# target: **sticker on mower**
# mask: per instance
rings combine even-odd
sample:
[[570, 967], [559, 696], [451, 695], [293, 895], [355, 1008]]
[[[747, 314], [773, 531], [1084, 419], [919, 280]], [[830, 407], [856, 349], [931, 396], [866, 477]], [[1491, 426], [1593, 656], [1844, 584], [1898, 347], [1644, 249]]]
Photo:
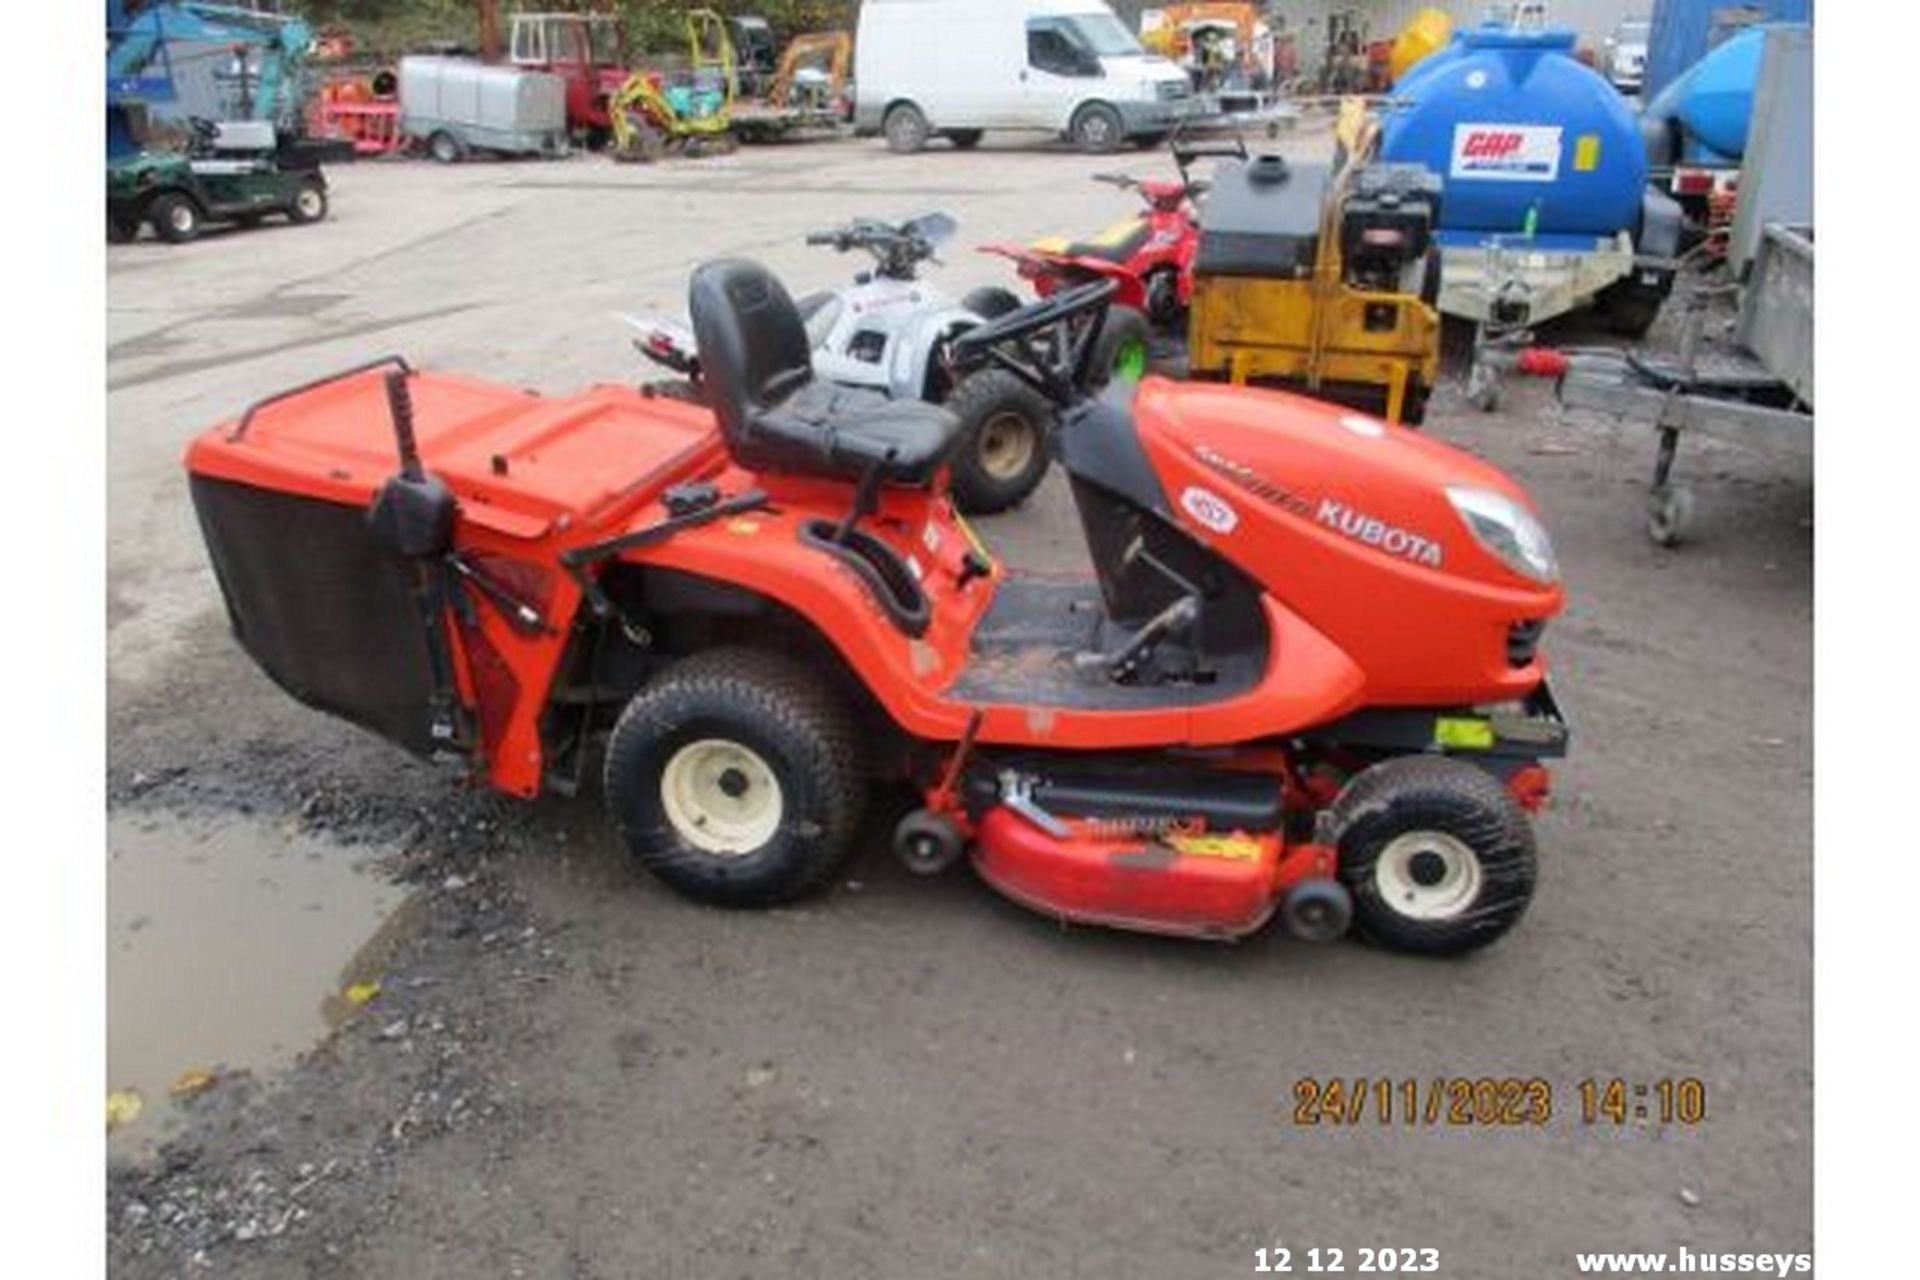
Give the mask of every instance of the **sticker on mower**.
[[1498, 180], [1547, 183], [1557, 179], [1560, 160], [1562, 128], [1558, 126], [1460, 123], [1455, 126], [1450, 177], [1466, 180]]
[[1182, 508], [1196, 521], [1204, 527], [1219, 534], [1230, 534], [1237, 526], [1239, 517], [1237, 512], [1226, 500], [1209, 490], [1191, 485], [1182, 493], [1180, 501]]

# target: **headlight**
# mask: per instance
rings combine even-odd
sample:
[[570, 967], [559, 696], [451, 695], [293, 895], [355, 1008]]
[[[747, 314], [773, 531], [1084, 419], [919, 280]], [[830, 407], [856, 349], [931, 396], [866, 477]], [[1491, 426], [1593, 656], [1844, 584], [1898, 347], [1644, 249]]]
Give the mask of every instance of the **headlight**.
[[1478, 542], [1516, 573], [1542, 583], [1556, 583], [1559, 578], [1558, 564], [1548, 534], [1531, 512], [1510, 497], [1490, 490], [1466, 488], [1448, 488], [1448, 497]]

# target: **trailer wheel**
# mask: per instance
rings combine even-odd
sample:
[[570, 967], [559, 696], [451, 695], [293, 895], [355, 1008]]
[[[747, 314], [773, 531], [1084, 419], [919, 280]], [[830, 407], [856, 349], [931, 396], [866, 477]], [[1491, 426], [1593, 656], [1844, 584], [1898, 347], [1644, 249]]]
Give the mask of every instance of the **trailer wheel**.
[[308, 179], [303, 181], [287, 207], [288, 218], [295, 224], [304, 224], [316, 222], [325, 218], [328, 212], [328, 199], [324, 187], [316, 180]]
[[148, 217], [158, 234], [170, 243], [186, 243], [198, 238], [202, 225], [199, 208], [189, 196], [175, 192], [164, 192], [153, 200], [148, 207]]
[[953, 496], [960, 509], [967, 514], [992, 514], [1005, 511], [1028, 497], [1042, 480], [1050, 463], [1048, 434], [1053, 415], [1048, 401], [1009, 370], [986, 367], [961, 380], [944, 402], [959, 418], [961, 426], [951, 463]]
[[431, 135], [428, 145], [429, 153], [434, 160], [443, 164], [457, 163], [463, 158], [464, 150], [459, 141], [450, 131], [440, 130]]
[[1095, 154], [1116, 152], [1125, 140], [1125, 125], [1118, 112], [1110, 105], [1095, 102], [1081, 107], [1073, 116], [1069, 129], [1069, 137], [1080, 151]]
[[1608, 331], [1618, 336], [1637, 339], [1645, 336], [1657, 319], [1670, 289], [1656, 284], [1643, 283], [1637, 278], [1630, 277], [1611, 284], [1601, 291], [1596, 300], [1598, 312]]
[[854, 728], [848, 713], [814, 673], [780, 654], [748, 648], [722, 648], [679, 660], [629, 702], [611, 736], [604, 773], [608, 809], [633, 855], [656, 876], [688, 897], [727, 907], [766, 907], [788, 901], [820, 885], [844, 862], [864, 810], [866, 795]]
[[1421, 755], [1395, 758], [1366, 768], [1347, 785], [1332, 809], [1341, 879], [1354, 896], [1357, 927], [1370, 940], [1401, 951], [1436, 955], [1461, 953], [1486, 945], [1511, 929], [1530, 901], [1536, 875], [1535, 841], [1526, 818], [1505, 788], [1485, 769], [1445, 756]]
[[924, 148], [930, 135], [930, 126], [923, 112], [914, 104], [902, 102], [895, 105], [888, 110], [883, 121], [883, 131], [888, 148], [895, 153], [904, 154], [918, 152]]

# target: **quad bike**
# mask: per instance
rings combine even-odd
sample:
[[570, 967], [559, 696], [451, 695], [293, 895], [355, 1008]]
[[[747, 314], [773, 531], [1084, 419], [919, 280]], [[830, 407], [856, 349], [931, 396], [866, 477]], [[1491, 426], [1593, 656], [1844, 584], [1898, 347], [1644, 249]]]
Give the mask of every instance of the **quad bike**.
[[[951, 408], [961, 421], [959, 442], [950, 459], [953, 493], [963, 513], [996, 514], [1024, 500], [1041, 483], [1049, 464], [1047, 441], [1055, 415], [1047, 400], [1009, 371], [985, 365], [963, 373], [950, 359], [953, 340], [991, 315], [1020, 305], [1005, 289], [973, 290], [958, 304], [919, 279], [919, 264], [930, 261], [958, 228], [949, 216], [933, 212], [897, 225], [866, 218], [807, 236], [807, 244], [869, 252], [878, 265], [858, 274], [850, 285], [805, 295], [797, 303], [814, 353], [814, 371], [831, 384], [878, 391], [894, 399], [936, 402]], [[688, 381], [667, 391], [700, 400], [701, 367], [693, 333], [679, 322], [655, 317], [630, 317], [640, 353]]]
[[1247, 159], [1245, 143], [1193, 143], [1177, 134], [1171, 145], [1179, 175], [1178, 180], [1136, 178], [1127, 174], [1095, 173], [1094, 180], [1138, 193], [1145, 208], [1089, 239], [1076, 241], [1054, 236], [1025, 246], [987, 245], [981, 251], [1009, 258], [1040, 297], [1098, 278], [1113, 279], [1117, 288], [1096, 359], [1099, 368], [1118, 368], [1136, 378], [1145, 373], [1151, 332], [1182, 334], [1192, 294], [1192, 267], [1199, 240], [1197, 205], [1210, 183], [1192, 176], [1192, 165], [1204, 157]]
[[957, 360], [989, 362], [1061, 407], [1058, 455], [1071, 480], [1096, 572], [1083, 577], [1027, 575], [994, 561], [957, 519], [944, 479], [960, 423], [948, 408], [823, 382], [801, 314], [777, 279], [755, 263], [727, 259], [695, 271], [690, 308], [710, 408], [611, 385], [557, 398], [386, 360], [270, 397], [194, 440], [187, 457], [192, 495], [238, 641], [288, 691], [426, 755], [449, 754], [505, 794], [572, 791], [597, 758], [612, 819], [637, 860], [678, 891], [712, 904], [764, 908], [823, 885], [842, 867], [879, 779], [912, 787], [918, 803], [895, 827], [895, 850], [914, 871], [938, 872], [968, 855], [984, 880], [1022, 904], [1063, 920], [1206, 938], [1241, 938], [1278, 914], [1295, 934], [1329, 940], [1349, 931], [1413, 952], [1458, 953], [1500, 937], [1526, 909], [1537, 874], [1528, 812], [1546, 799], [1545, 758], [1563, 754], [1568, 734], [1547, 687], [1539, 636], [1564, 601], [1550, 544], [1522, 490], [1494, 467], [1421, 435], [1287, 392], [1153, 379], [1090, 397], [1091, 353], [1111, 284], [1070, 289], [973, 329], [955, 344]]

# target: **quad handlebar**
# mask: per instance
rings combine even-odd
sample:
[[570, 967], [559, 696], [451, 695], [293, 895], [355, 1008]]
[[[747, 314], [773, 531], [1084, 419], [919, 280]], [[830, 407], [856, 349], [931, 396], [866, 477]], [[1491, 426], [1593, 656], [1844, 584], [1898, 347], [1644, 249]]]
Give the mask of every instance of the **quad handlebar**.
[[936, 213], [922, 216], [897, 225], [867, 218], [857, 218], [841, 227], [809, 233], [804, 239], [807, 245], [831, 247], [842, 253], [858, 248], [871, 253], [878, 262], [880, 275], [902, 280], [915, 279], [917, 263], [936, 259], [936, 249], [955, 233], [956, 225], [948, 215]]

